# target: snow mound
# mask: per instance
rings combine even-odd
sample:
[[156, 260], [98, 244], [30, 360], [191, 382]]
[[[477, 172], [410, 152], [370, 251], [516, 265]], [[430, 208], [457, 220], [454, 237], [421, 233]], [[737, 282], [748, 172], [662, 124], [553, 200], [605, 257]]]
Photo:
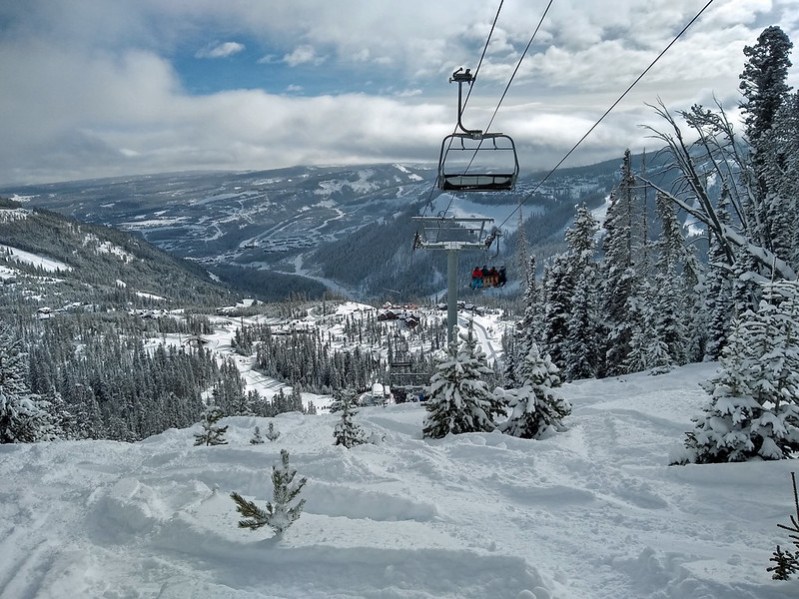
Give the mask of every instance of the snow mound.
[[[637, 375], [600, 381], [580, 381], [561, 388], [573, 407], [566, 431], [540, 441], [516, 439], [493, 431], [422, 440], [423, 405], [409, 404], [361, 409], [355, 420], [384, 441], [347, 450], [332, 444], [337, 415], [224, 418], [229, 446], [193, 447], [196, 428], [172, 429], [136, 444], [95, 441], [0, 445], [0, 599], [38, 599], [73, 597], [107, 599], [323, 599], [782, 599], [799, 596], [799, 581], [772, 581], [765, 569], [775, 545], [788, 541], [776, 523], [786, 523], [791, 512], [790, 461], [669, 467], [668, 455], [706, 399], [697, 382], [712, 376], [716, 365], [692, 365], [660, 376]], [[309, 480], [301, 495], [308, 501], [300, 518], [278, 540], [268, 527], [255, 531], [239, 528], [232, 490], [261, 506], [272, 499], [271, 466], [279, 463], [281, 448], [290, 452], [292, 467]], [[249, 445], [255, 425], [264, 430], [271, 421], [282, 432], [277, 442]]]

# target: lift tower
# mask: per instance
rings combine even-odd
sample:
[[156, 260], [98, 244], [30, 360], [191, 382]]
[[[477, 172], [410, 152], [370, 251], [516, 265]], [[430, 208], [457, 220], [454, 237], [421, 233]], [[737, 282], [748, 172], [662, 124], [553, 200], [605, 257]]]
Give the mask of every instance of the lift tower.
[[457, 283], [458, 252], [464, 250], [488, 250], [500, 234], [496, 227], [487, 228], [493, 223], [493, 219], [481, 217], [412, 217], [421, 225], [414, 238], [413, 249], [445, 250], [448, 255], [448, 312], [447, 317], [448, 345], [452, 344], [455, 338], [455, 327], [457, 323], [458, 285]]

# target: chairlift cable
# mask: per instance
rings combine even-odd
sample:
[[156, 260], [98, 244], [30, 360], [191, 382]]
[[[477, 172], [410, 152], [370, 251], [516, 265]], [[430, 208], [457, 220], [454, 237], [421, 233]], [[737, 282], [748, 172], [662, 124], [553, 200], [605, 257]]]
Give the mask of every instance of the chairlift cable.
[[520, 56], [514, 69], [499, 100], [495, 109], [486, 127], [485, 131], [489, 130], [507, 94], [513, 80], [518, 72], [523, 61], [544, 21], [549, 10], [554, 0], [549, 0], [548, 4], [545, 9], [533, 33], [524, 50]]
[[521, 199], [517, 208], [509, 214], [499, 227], [501, 229], [515, 213], [516, 211], [521, 209], [522, 205], [531, 198], [540, 188], [569, 157], [577, 148], [593, 131], [604, 119], [623, 99], [632, 89], [695, 22], [713, 2], [715, 0], [709, 0], [704, 6], [684, 27], [674, 38], [655, 58], [633, 82], [628, 87], [619, 97], [589, 129], [565, 155], [527, 195]]
[[[538, 23], [525, 48], [520, 56], [514, 69], [496, 106], [484, 130], [488, 132], [504, 100], [515, 77], [518, 72], [523, 61], [538, 33], [554, 0], [550, 0], [544, 10]], [[482, 140], [475, 150], [465, 170], [467, 172], [472, 165], [482, 144]]]

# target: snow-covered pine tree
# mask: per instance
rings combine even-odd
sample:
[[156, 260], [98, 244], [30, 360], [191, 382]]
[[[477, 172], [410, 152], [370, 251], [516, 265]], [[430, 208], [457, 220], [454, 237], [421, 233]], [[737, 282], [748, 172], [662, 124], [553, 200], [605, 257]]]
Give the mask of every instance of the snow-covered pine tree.
[[301, 389], [301, 385], [299, 383], [295, 383], [292, 388], [289, 400], [290, 401], [291, 411], [305, 412], [305, 410], [302, 399]]
[[465, 337], [452, 343], [445, 353], [439, 357], [435, 372], [426, 391], [427, 401], [425, 407], [428, 413], [424, 421], [423, 436], [427, 438], [442, 438], [451, 433], [456, 434], [472, 432], [487, 432], [495, 429], [494, 417], [500, 413], [501, 402], [489, 389], [484, 378], [493, 374], [477, 346], [470, 346]]
[[71, 440], [78, 438], [78, 431], [75, 417], [68, 408], [63, 398], [53, 385], [48, 392], [41, 397], [41, 405], [48, 413], [53, 435], [58, 438]]
[[566, 253], [555, 255], [545, 267], [543, 280], [544, 296], [542, 344], [553, 361], [559, 366], [563, 366], [566, 360], [566, 345], [569, 331], [568, 324], [572, 310], [572, 299], [574, 292], [574, 280], [570, 271], [568, 257]]
[[631, 323], [631, 329], [630, 350], [624, 364], [624, 371], [629, 372], [650, 371], [650, 374], [661, 374], [670, 370], [674, 366], [666, 343], [660, 336], [658, 328], [658, 315], [656, 293], [652, 286], [644, 280], [639, 283], [637, 292], [631, 296], [630, 301], [632, 307], [630, 311]]
[[248, 528], [254, 531], [267, 524], [279, 536], [299, 518], [305, 503], [305, 498], [296, 501], [307, 480], [304, 476], [295, 482], [296, 471], [290, 467], [288, 450], [282, 449], [281, 454], [281, 467], [273, 465], [271, 478], [273, 485], [273, 502], [267, 502], [266, 510], [261, 509], [253, 502], [246, 500], [236, 492], [231, 492], [231, 497], [236, 504], [236, 509], [243, 517], [238, 523], [239, 528]]
[[517, 326], [510, 330], [506, 329], [501, 339], [503, 360], [502, 369], [502, 378], [503, 384], [509, 387], [513, 387], [517, 386], [516, 370], [517, 366], [517, 354], [521, 338], [517, 322]]
[[[787, 83], [788, 69], [791, 65], [790, 54], [793, 44], [780, 26], [772, 25], [762, 31], [755, 45], [744, 47], [744, 54], [748, 59], [740, 76], [740, 87], [743, 97], [740, 105], [745, 127], [745, 133], [752, 151], [753, 183], [754, 190], [751, 220], [755, 225], [755, 240], [766, 248], [777, 253], [772, 235], [779, 232], [777, 223], [770, 222], [773, 217], [778, 216], [784, 200], [774, 187], [775, 181], [769, 177], [769, 150], [773, 150], [769, 143], [779, 110], [788, 96], [790, 89]], [[769, 205], [775, 202], [779, 205], [773, 208]]]
[[342, 395], [341, 412], [341, 416], [339, 421], [334, 428], [335, 445], [342, 445], [348, 449], [367, 442], [365, 434], [361, 427], [352, 420], [357, 413], [355, 408], [356, 400], [355, 394], [351, 392], [347, 392]]
[[[714, 361], [718, 359], [726, 342], [733, 310], [732, 285], [732, 273], [726, 258], [726, 254], [716, 235], [709, 233], [708, 263], [705, 290], [705, 302], [704, 309], [707, 315], [707, 339], [703, 359], [707, 361]], [[724, 226], [728, 226], [730, 222], [729, 205], [729, 188], [725, 185], [722, 190], [716, 211], [719, 222]]]
[[352, 389], [347, 387], [340, 387], [335, 389], [332, 394], [333, 399], [328, 408], [331, 414], [342, 410], [344, 403], [349, 398], [351, 402], [354, 398], [356, 392]]
[[[474, 320], [470, 320], [465, 335], [460, 335], [464, 343], [462, 348], [476, 365], [475, 370], [482, 373], [482, 380], [487, 390], [496, 385], [500, 378], [493, 368], [489, 366], [487, 358], [482, 346], [478, 341], [474, 327]], [[489, 404], [489, 416], [495, 421], [498, 416], [504, 417], [506, 412], [506, 405], [504, 401], [493, 393], [488, 392], [486, 399]]]
[[633, 295], [638, 287], [637, 282], [638, 276], [634, 254], [641, 236], [634, 231], [634, 209], [636, 177], [633, 173], [630, 151], [626, 149], [622, 166], [621, 181], [617, 190], [611, 194], [610, 204], [603, 226], [605, 233], [603, 240], [604, 258], [602, 272], [603, 286], [601, 308], [604, 319], [603, 329], [604, 345], [604, 367], [600, 373], [606, 376], [613, 376], [626, 373], [626, 363], [630, 350], [630, 343], [632, 336], [632, 324], [631, 311], [635, 304]]
[[691, 251], [686, 258], [680, 278], [678, 287], [683, 298], [680, 304], [687, 336], [685, 341], [686, 363], [701, 362], [704, 358], [707, 341], [707, 330], [708, 316], [704, 308], [704, 299], [706, 291], [705, 265], [702, 264], [695, 254]]
[[276, 429], [273, 422], [269, 422], [267, 430], [265, 434], [266, 438], [271, 442], [276, 441], [281, 435], [280, 431]]
[[686, 289], [680, 284], [681, 279], [680, 275], [689, 257], [681, 227], [672, 204], [663, 194], [658, 193], [656, 197], [657, 212], [661, 226], [661, 234], [655, 245], [656, 252], [654, 290], [654, 336], [665, 344], [671, 364], [682, 365], [687, 362], [687, 347], [688, 333], [686, 324], [690, 315], [683, 310], [687, 295], [695, 293], [693, 289]]
[[201, 433], [194, 435], [195, 439], [194, 446], [204, 445], [208, 446], [223, 445], [228, 443], [224, 438], [229, 426], [218, 426], [217, 423], [223, 418], [223, 414], [220, 408], [215, 405], [209, 405], [202, 414], [200, 423], [203, 429]]
[[580, 379], [596, 377], [600, 362], [599, 353], [600, 342], [598, 333], [599, 329], [598, 300], [597, 289], [598, 281], [596, 269], [585, 270], [584, 276], [576, 280], [572, 300], [572, 310], [567, 323], [568, 334], [565, 346], [565, 354], [566, 360], [563, 371], [564, 378], [570, 381]]
[[553, 364], [548, 355], [541, 355], [537, 345], [533, 344], [521, 366], [520, 373], [523, 382], [521, 387], [502, 392], [511, 410], [510, 418], [498, 426], [503, 433], [526, 439], [538, 439], [552, 432], [565, 430], [561, 420], [571, 413], [571, 406], [568, 401], [559, 396], [555, 389], [561, 385], [558, 368]]
[[541, 294], [536, 281], [536, 259], [534, 255], [530, 255], [525, 270], [525, 286], [523, 317], [517, 324], [511, 339], [506, 342], [504, 379], [507, 386], [512, 387], [518, 386], [516, 375], [516, 367], [528, 352], [531, 345], [541, 338], [543, 326], [543, 304]]
[[250, 444], [256, 445], [259, 444], [264, 444], [264, 440], [262, 434], [261, 436], [260, 427], [256, 426], [254, 431], [253, 436], [250, 440]]
[[31, 392], [25, 380], [26, 361], [21, 349], [21, 341], [14, 338], [9, 328], [0, 326], [0, 443], [25, 443], [53, 439], [55, 432], [50, 414], [45, 410], [39, 396]]
[[767, 216], [774, 253], [793, 267], [795, 271], [799, 271], [799, 203], [797, 199], [799, 195], [799, 92], [787, 96], [778, 111], [774, 121], [771, 133], [768, 137], [765, 155], [764, 176], [770, 194], [767, 200]]
[[599, 344], [598, 333], [599, 329], [598, 306], [598, 266], [595, 260], [595, 236], [598, 229], [598, 223], [586, 205], [578, 206], [573, 225], [567, 229], [565, 237], [569, 247], [566, 257], [566, 265], [571, 289], [570, 308], [566, 322], [566, 337], [563, 344], [563, 363], [562, 374], [568, 380], [595, 377], [599, 364], [598, 348]]
[[781, 239], [780, 244], [789, 244], [790, 250], [787, 256], [788, 261], [795, 271], [799, 272], [799, 200], [799, 138], [799, 92], [795, 92], [787, 99], [778, 115], [778, 121], [775, 125], [776, 133], [775, 137], [779, 140], [776, 155], [780, 157], [779, 181], [777, 185], [777, 191], [782, 197], [791, 199], [786, 212], [789, 222], [782, 234], [788, 237]]
[[723, 369], [721, 375], [709, 382], [708, 389], [712, 395], [702, 414], [694, 419], [696, 429], [686, 434], [685, 453], [676, 459], [677, 463], [709, 463], [743, 461], [757, 458], [771, 460], [786, 458], [799, 449], [799, 281], [778, 281], [766, 284], [758, 312], [748, 311], [736, 320], [720, 361]]

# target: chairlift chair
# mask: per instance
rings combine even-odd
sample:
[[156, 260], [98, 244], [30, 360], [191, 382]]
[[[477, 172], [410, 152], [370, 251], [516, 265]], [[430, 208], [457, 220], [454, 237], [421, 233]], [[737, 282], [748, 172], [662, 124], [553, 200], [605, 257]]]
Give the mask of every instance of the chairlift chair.
[[458, 113], [457, 130], [443, 139], [441, 147], [438, 169], [438, 188], [443, 191], [469, 192], [511, 191], [514, 187], [519, 173], [518, 157], [513, 139], [508, 135], [501, 133], [491, 133], [466, 128], [462, 122], [462, 84], [471, 85], [475, 79], [468, 68], [464, 72], [462, 68], [455, 71], [449, 81], [458, 83]]

